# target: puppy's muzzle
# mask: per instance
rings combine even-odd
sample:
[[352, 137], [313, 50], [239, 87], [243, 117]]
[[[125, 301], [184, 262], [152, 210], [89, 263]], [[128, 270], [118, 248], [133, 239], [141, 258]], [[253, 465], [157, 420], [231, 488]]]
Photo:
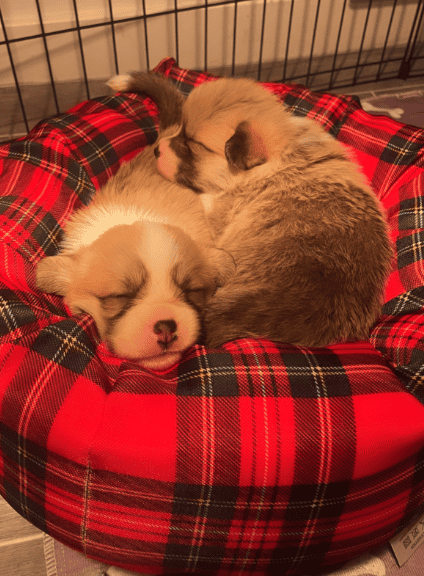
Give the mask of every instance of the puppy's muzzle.
[[177, 323], [172, 319], [170, 320], [161, 320], [156, 323], [153, 328], [153, 332], [158, 335], [157, 341], [162, 350], [166, 351], [171, 343], [179, 338], [176, 333], [177, 329]]

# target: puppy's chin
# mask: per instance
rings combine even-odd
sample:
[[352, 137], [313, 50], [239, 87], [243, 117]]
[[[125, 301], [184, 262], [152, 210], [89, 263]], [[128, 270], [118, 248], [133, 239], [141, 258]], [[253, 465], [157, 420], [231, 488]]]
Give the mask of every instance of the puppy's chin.
[[139, 359], [138, 363], [142, 366], [155, 371], [162, 371], [166, 370], [170, 368], [179, 362], [182, 357], [182, 352], [167, 352], [162, 354], [148, 358]]

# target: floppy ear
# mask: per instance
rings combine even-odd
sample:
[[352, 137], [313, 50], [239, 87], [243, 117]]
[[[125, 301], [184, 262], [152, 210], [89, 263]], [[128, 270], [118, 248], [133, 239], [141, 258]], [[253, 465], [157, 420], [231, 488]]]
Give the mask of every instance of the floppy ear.
[[232, 137], [226, 142], [225, 149], [225, 155], [228, 162], [231, 166], [244, 170], [250, 169], [267, 161], [267, 149], [261, 135], [246, 121], [239, 123]]
[[66, 295], [71, 281], [74, 275], [76, 264], [76, 260], [75, 255], [57, 255], [50, 257], [46, 257], [38, 263], [36, 273], [36, 284], [39, 289], [47, 293], [54, 293], [62, 296]]

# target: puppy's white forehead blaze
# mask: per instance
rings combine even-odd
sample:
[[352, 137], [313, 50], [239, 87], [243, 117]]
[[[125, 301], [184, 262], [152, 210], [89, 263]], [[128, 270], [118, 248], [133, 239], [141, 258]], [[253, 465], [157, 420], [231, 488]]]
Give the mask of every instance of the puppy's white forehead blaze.
[[162, 298], [167, 296], [170, 297], [169, 291], [171, 288], [171, 270], [178, 260], [179, 254], [178, 246], [174, 235], [162, 226], [155, 223], [145, 222], [143, 228], [143, 236], [142, 243], [137, 250], [140, 257], [149, 271], [151, 284], [149, 292], [152, 297]]

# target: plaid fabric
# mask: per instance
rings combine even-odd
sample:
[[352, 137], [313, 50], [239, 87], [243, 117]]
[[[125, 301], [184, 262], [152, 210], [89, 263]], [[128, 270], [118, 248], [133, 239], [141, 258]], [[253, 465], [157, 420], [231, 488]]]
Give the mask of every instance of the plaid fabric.
[[[130, 94], [94, 99], [36, 126], [27, 137], [0, 147], [0, 227], [1, 245], [0, 302], [0, 493], [25, 518], [55, 538], [93, 558], [149, 574], [199, 574], [223, 576], [234, 574], [291, 576], [317, 573], [384, 543], [424, 506], [424, 330], [423, 233], [424, 131], [365, 113], [354, 97], [314, 93], [299, 85], [268, 85], [295, 114], [311, 116], [351, 149], [386, 209], [397, 254], [387, 288], [385, 308], [368, 341], [311, 350], [262, 340], [241, 339], [215, 351], [193, 346], [179, 365], [165, 373], [155, 373], [110, 355], [99, 341], [94, 323], [88, 315], [69, 317], [61, 298], [40, 293], [33, 282], [35, 262], [57, 250], [63, 224], [74, 210], [89, 203], [93, 193], [125, 163], [156, 137], [156, 106], [139, 95]], [[169, 58], [157, 67], [185, 93], [208, 76], [180, 69]]]

